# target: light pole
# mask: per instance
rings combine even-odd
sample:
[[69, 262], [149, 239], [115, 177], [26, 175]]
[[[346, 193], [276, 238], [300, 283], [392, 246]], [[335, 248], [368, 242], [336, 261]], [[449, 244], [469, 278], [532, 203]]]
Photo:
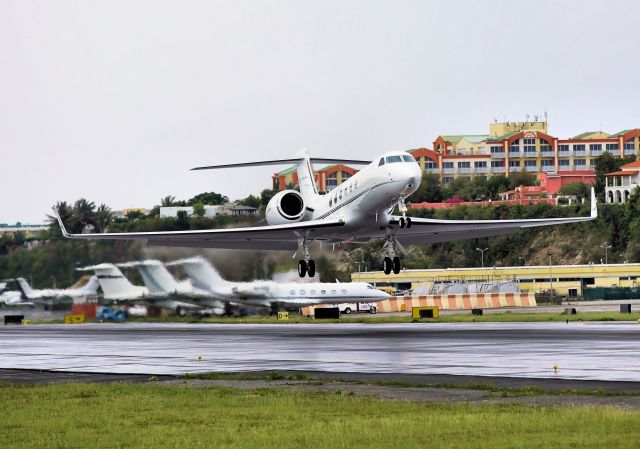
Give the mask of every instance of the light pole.
[[549, 250], [547, 253], [548, 257], [549, 269], [549, 274], [550, 288], [551, 296], [554, 297], [553, 286], [552, 267], [551, 262], [551, 258], [552, 254]]
[[476, 248], [476, 250], [481, 252], [481, 267], [484, 268], [484, 252], [488, 250], [488, 248], [480, 249], [482, 248]]
[[528, 265], [526, 263], [526, 257], [519, 256], [518, 259], [523, 261], [523, 266], [524, 266]]
[[365, 266], [364, 257], [364, 252], [362, 248], [356, 248], [356, 250], [361, 252], [361, 261], [355, 263], [359, 265], [358, 266], [359, 272], [361, 272], [361, 267], [363, 267]]
[[608, 249], [613, 248], [611, 247], [613, 246], [604, 244], [599, 246], [602, 248], [604, 248], [605, 252], [605, 264], [608, 264]]

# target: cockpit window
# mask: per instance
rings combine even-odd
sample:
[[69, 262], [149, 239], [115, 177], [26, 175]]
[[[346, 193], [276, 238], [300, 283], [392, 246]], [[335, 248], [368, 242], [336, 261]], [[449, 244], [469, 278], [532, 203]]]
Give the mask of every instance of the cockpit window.
[[402, 156], [405, 162], [417, 162], [414, 157], [408, 154], [406, 154]]
[[402, 157], [397, 155], [395, 156], [390, 156], [386, 157], [386, 162], [389, 163], [395, 163], [402, 162]]
[[383, 158], [381, 158], [379, 162], [379, 166], [381, 166], [385, 164], [385, 159]]
[[374, 289], [374, 287], [372, 285], [368, 284], [367, 287], [367, 289]]

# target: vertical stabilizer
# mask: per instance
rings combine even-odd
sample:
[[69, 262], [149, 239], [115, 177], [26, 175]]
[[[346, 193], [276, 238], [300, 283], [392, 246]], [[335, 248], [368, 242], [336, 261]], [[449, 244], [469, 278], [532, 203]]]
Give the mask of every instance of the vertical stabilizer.
[[29, 284], [24, 278], [17, 278], [16, 280], [20, 290], [27, 299], [32, 299], [36, 296], [34, 291]]
[[133, 299], [142, 297], [148, 292], [146, 288], [135, 286], [125, 277], [119, 268], [112, 264], [108, 263], [81, 268], [80, 271], [94, 271], [97, 277], [105, 299]]
[[169, 266], [180, 265], [184, 267], [184, 269], [194, 288], [210, 292], [214, 292], [218, 289], [228, 284], [230, 282], [224, 280], [213, 266], [205, 259], [201, 257], [193, 257], [179, 260], [166, 264]]
[[314, 198], [318, 193], [312, 166], [308, 152], [305, 150], [301, 155], [301, 160], [297, 168], [298, 181], [300, 192], [305, 202], [308, 202]]
[[137, 267], [142, 277], [146, 287], [149, 289], [150, 294], [165, 294], [176, 293], [179, 288], [178, 284], [166, 268], [160, 261], [154, 260], [149, 260], [137, 264]]

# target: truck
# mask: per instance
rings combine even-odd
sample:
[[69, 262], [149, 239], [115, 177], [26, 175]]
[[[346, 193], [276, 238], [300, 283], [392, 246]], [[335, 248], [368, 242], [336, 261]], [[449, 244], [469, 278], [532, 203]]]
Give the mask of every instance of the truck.
[[349, 314], [353, 313], [364, 312], [373, 314], [377, 314], [377, 306], [373, 303], [342, 303], [334, 306], [338, 307], [341, 314]]

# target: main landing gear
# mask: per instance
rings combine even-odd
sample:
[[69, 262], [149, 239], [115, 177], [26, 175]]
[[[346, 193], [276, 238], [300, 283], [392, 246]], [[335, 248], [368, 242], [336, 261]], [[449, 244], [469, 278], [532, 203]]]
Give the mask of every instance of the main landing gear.
[[316, 269], [315, 265], [315, 261], [310, 258], [309, 245], [309, 240], [305, 237], [302, 242], [303, 252], [304, 259], [299, 260], [298, 265], [298, 273], [301, 278], [308, 274], [309, 277], [314, 277]]
[[397, 275], [400, 271], [400, 260], [396, 253], [397, 249], [401, 249], [400, 245], [395, 238], [391, 235], [387, 235], [385, 239], [385, 243], [383, 247], [387, 254], [383, 260], [383, 269], [384, 273], [388, 275], [392, 272]]

